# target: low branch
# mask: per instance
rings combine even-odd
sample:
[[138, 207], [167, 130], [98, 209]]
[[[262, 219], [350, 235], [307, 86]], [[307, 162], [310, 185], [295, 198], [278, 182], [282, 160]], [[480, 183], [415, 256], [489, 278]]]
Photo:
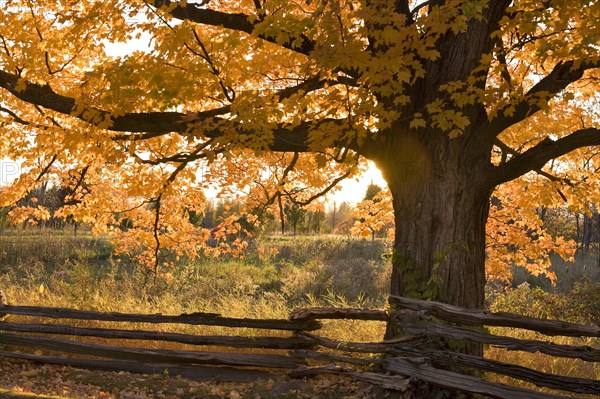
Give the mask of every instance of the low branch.
[[291, 195], [287, 193], [292, 202], [298, 205], [303, 206], [307, 205], [311, 203], [318, 198], [324, 196], [328, 193], [334, 188], [342, 181], [349, 177], [353, 172], [352, 168], [351, 168], [341, 175], [337, 177], [326, 187], [324, 189], [305, 200], [301, 201], [294, 200]]
[[38, 175], [35, 181], [37, 183], [39, 183], [41, 180], [48, 172], [54, 163], [57, 159], [58, 154], [54, 154], [51, 159], [42, 170]]
[[[21, 117], [11, 110], [7, 108], [0, 106], [0, 112], [2, 112], [8, 114], [13, 120], [13, 122], [26, 126], [34, 125], [34, 124], [21, 118]], [[36, 124], [35, 123], [35, 127], [41, 128], [45, 127], [40, 125]]]
[[588, 128], [576, 131], [562, 138], [555, 140], [547, 138], [528, 150], [515, 156], [506, 162], [494, 168], [495, 172], [494, 180], [494, 184], [500, 184], [514, 179], [530, 171], [535, 171], [539, 170], [549, 161], [564, 155], [576, 149], [584, 147], [600, 145], [600, 129], [596, 128]]
[[[236, 131], [241, 135], [256, 135], [255, 131], [244, 128], [242, 124], [218, 116], [230, 112], [228, 107], [210, 110], [186, 113], [165, 111], [166, 112], [135, 112], [113, 117], [111, 112], [92, 107], [78, 107], [76, 99], [56, 93], [50, 86], [28, 82], [17, 84], [20, 76], [0, 70], [0, 87], [5, 89], [22, 101], [49, 109], [62, 114], [74, 117], [96, 126], [105, 126], [109, 122], [105, 129], [117, 132], [131, 132], [135, 134], [116, 135], [113, 139], [120, 140], [142, 140], [161, 136], [170, 133], [177, 133], [184, 134], [193, 133], [194, 126], [201, 126], [205, 129], [201, 132], [205, 137], [212, 138], [221, 137], [225, 131]], [[340, 125], [344, 124], [345, 120], [325, 119], [314, 122], [304, 122], [294, 126], [283, 124], [274, 127], [272, 131], [273, 141], [264, 145], [272, 151], [295, 152], [307, 152], [311, 151], [308, 138], [310, 131], [318, 128], [323, 125], [333, 124]], [[357, 150], [356, 142], [336, 142], [333, 146], [342, 146]]]
[[[567, 178], [561, 177], [556, 176], [544, 171], [540, 168], [534, 170], [537, 174], [553, 182], [557, 182], [563, 184], [565, 184], [571, 187], [575, 187], [575, 184]], [[521, 154], [507, 145], [497, 138], [494, 145], [500, 148], [502, 153], [502, 159], [501, 164], [507, 163], [507, 155], [509, 154], [514, 157]], [[555, 188], [558, 194], [565, 203], [568, 202], [568, 199], [559, 187], [555, 186]]]

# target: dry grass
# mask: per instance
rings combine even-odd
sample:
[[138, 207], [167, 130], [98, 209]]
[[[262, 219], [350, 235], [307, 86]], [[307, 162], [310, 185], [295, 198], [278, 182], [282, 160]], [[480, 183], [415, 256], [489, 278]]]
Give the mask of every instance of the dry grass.
[[[578, 359], [558, 358], [539, 353], [527, 353], [494, 348], [488, 348], [485, 353], [486, 357], [507, 363], [514, 364], [540, 371], [559, 375], [596, 380], [600, 380], [600, 364], [585, 361]], [[585, 345], [600, 348], [600, 340], [592, 338], [549, 337], [534, 332], [516, 329], [500, 328], [492, 328], [490, 332], [497, 335], [509, 336], [521, 339], [532, 339], [543, 340], [565, 345]], [[592, 398], [596, 396], [590, 395], [586, 396], [537, 387], [533, 384], [500, 375], [488, 374], [487, 378], [491, 381], [520, 386], [526, 388], [551, 393], [558, 393], [565, 396]]]
[[[298, 239], [274, 240], [266, 244], [279, 248], [279, 254], [264, 260], [250, 254], [246, 260], [222, 259], [204, 259], [182, 262], [153, 285], [151, 278], [126, 260], [112, 257], [108, 240], [85, 236], [77, 237], [44, 231], [36, 233], [0, 235], [0, 284], [12, 304], [64, 307], [112, 312], [176, 314], [198, 312], [218, 313], [230, 317], [267, 318], [287, 318], [293, 308], [308, 306], [347, 306], [381, 308], [385, 306], [389, 266], [380, 255], [386, 249], [382, 244], [362, 241]], [[595, 284], [590, 288], [580, 287], [569, 295], [552, 294], [523, 285], [514, 290], [490, 292], [488, 299], [492, 310], [513, 312], [538, 317], [559, 318], [576, 322], [590, 323], [594, 318], [600, 298]], [[572, 359], [559, 359], [544, 355], [488, 348], [485, 356], [498, 360], [552, 373], [590, 379], [600, 379], [600, 365]], [[89, 327], [132, 328], [196, 334], [256, 335], [265, 333], [256, 330], [167, 324], [157, 325], [108, 322], [76, 321], [76, 325]], [[380, 322], [344, 321], [327, 321], [319, 334], [347, 341], [376, 341], [382, 338], [386, 326]], [[534, 333], [519, 330], [493, 328], [492, 333], [528, 339], [547, 339]], [[562, 344], [600, 346], [598, 339], [580, 339], [557, 337], [553, 341]], [[182, 345], [131, 341], [128, 345], [149, 347], [186, 348]], [[534, 388], [529, 384], [490, 374], [490, 380]], [[10, 316], [13, 320], [34, 321], [30, 318]], [[272, 332], [271, 335], [288, 336], [287, 332]], [[108, 340], [90, 339], [100, 344]]]
[[[506, 311], [533, 317], [556, 319], [585, 324], [592, 324], [598, 320], [597, 307], [600, 303], [600, 285], [585, 281], [575, 286], [569, 294], [559, 294], [545, 291], [539, 288], [531, 288], [528, 283], [522, 284], [514, 289], [502, 292], [490, 292], [489, 299], [491, 303], [490, 308], [494, 311]], [[491, 347], [486, 350], [486, 357], [507, 363], [519, 365], [543, 372], [566, 376], [596, 380], [600, 380], [600, 364], [574, 359], [553, 357], [540, 353], [529, 353], [517, 351], [509, 351], [502, 349]], [[489, 329], [492, 334], [514, 337], [520, 339], [542, 340], [565, 345], [587, 346], [600, 348], [600, 339], [587, 337], [553, 337], [530, 331], [520, 329], [495, 327]], [[592, 398], [592, 396], [583, 396], [537, 387], [533, 384], [498, 375], [489, 374], [487, 378], [492, 381], [516, 385], [545, 392], [552, 392], [567, 396]]]
[[[155, 286], [153, 278], [123, 259], [111, 257], [109, 241], [88, 236], [74, 237], [49, 230], [19, 235], [14, 231], [0, 237], [0, 253], [2, 257], [0, 283], [12, 304], [73, 308], [108, 312], [177, 314], [199, 312], [217, 313], [227, 317], [286, 319], [294, 308], [308, 306], [383, 306], [386, 291], [385, 270], [390, 268], [381, 260], [381, 243], [351, 242], [343, 240], [278, 240], [270, 244], [279, 247], [281, 254], [265, 260], [252, 257], [244, 260], [228, 259], [203, 259], [182, 263], [161, 277]], [[172, 324], [156, 325], [136, 323], [100, 322], [77, 320], [71, 324], [83, 327], [130, 328], [197, 334], [240, 335], [257, 335], [266, 333], [258, 330]], [[334, 321], [325, 323], [323, 334], [349, 340], [380, 340], [384, 330], [383, 323], [369, 323]], [[36, 322], [34, 318], [10, 316], [12, 321]], [[287, 336], [287, 332], [270, 331], [268, 335]], [[136, 342], [135, 344], [155, 347], [155, 343]], [[95, 342], [109, 342], [101, 339], [90, 339]], [[312, 255], [307, 263], [307, 253]]]

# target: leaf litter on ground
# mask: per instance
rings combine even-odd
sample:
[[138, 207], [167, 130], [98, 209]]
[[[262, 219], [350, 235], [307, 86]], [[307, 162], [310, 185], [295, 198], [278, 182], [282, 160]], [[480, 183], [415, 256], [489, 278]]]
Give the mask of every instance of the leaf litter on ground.
[[202, 381], [196, 381], [166, 374], [143, 375], [124, 372], [94, 371], [74, 368], [66, 366], [41, 364], [20, 360], [0, 358], [0, 399], [23, 399], [27, 398], [44, 399], [198, 399], [215, 399], [219, 398], [236, 399], [335, 399], [339, 398], [362, 399], [377, 397], [395, 397], [370, 385], [339, 377], [323, 377], [306, 380], [294, 380], [279, 376], [274, 380], [263, 380], [251, 383]]

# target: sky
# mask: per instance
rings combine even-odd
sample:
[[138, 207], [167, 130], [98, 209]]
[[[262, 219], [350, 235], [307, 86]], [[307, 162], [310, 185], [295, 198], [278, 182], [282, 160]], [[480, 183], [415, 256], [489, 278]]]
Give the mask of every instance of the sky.
[[341, 190], [327, 196], [328, 202], [335, 202], [339, 203], [344, 202], [355, 204], [361, 201], [364, 197], [368, 185], [372, 183], [378, 185], [383, 188], [387, 186], [387, 184], [383, 178], [381, 173], [374, 163], [369, 161], [369, 167], [362, 175], [355, 179], [348, 179], [341, 182], [340, 184]]

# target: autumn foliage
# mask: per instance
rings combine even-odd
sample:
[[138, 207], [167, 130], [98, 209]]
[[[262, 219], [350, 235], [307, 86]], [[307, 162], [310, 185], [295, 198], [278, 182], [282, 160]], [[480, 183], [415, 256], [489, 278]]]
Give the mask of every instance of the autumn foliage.
[[[535, 273], [546, 273], [551, 250], [568, 259], [573, 253], [573, 243], [548, 235], [534, 209], [564, 205], [581, 210], [598, 201], [597, 152], [600, 139], [598, 103], [600, 2], [561, 0], [298, 1], [137, 1], [109, 0], [101, 2], [4, 0], [0, 14], [0, 156], [20, 162], [23, 174], [1, 192], [0, 206], [11, 207], [14, 221], [51, 217], [42, 205], [14, 208], [35, 186], [69, 181], [69, 204], [55, 214], [92, 224], [96, 233], [109, 233], [118, 239], [120, 250], [156, 272], [170, 264], [169, 257], [194, 256], [200, 253], [242, 253], [264, 215], [280, 216], [286, 203], [302, 207], [321, 198], [343, 179], [357, 175], [371, 159], [381, 169], [391, 195], [362, 205], [362, 219], [372, 219], [371, 224], [395, 222], [392, 294], [423, 296], [429, 281], [439, 282], [437, 299], [469, 307], [482, 307], [485, 263], [489, 274], [506, 280], [506, 264], [515, 262]], [[190, 214], [203, 211], [209, 190], [216, 190], [221, 198], [244, 198], [246, 207], [225, 215], [220, 230], [211, 232], [190, 222]]]

